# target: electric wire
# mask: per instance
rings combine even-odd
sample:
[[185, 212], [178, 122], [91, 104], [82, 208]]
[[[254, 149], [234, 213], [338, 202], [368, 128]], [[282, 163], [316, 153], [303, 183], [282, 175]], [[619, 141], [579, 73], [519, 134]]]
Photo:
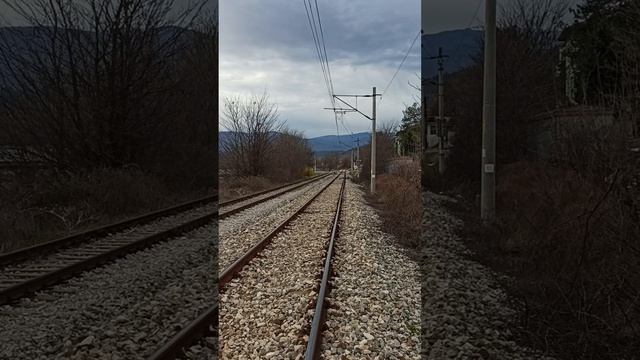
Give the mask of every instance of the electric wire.
[[[413, 48], [417, 39], [419, 38], [421, 34], [421, 29], [416, 35], [411, 43], [411, 44], [404, 56], [398, 67], [394, 73], [391, 79], [387, 84], [384, 89], [382, 93], [383, 95], [387, 93], [387, 91], [401, 69], [409, 54]], [[381, 104], [384, 98], [385, 97], [381, 98], [379, 104]]]

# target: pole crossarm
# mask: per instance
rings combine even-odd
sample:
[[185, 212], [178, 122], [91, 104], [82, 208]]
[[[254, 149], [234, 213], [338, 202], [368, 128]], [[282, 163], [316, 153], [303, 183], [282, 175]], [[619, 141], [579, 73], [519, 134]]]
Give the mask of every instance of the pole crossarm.
[[322, 109], [328, 110], [332, 110], [340, 112], [355, 112], [355, 110], [351, 109], [343, 108], [327, 107], [329, 108], [324, 108]]
[[[345, 96], [343, 95], [334, 95], [334, 97], [349, 107], [351, 110], [359, 113], [369, 120], [373, 120], [372, 118], [365, 114], [360, 111], [359, 110], [340, 98], [339, 96]], [[371, 95], [368, 96], [371, 97]], [[359, 95], [358, 97], [360, 97]]]
[[[357, 97], [373, 97], [374, 95], [369, 94], [365, 95], [338, 95], [335, 94], [332, 96], [337, 97]], [[375, 96], [382, 96], [382, 94], [376, 94]]]

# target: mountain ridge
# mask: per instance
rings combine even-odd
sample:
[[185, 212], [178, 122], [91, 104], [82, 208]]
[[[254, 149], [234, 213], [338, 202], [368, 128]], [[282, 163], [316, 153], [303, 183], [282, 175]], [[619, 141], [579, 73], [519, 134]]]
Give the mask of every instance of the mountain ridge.
[[[317, 155], [326, 155], [344, 152], [357, 147], [357, 143], [356, 140], [359, 140], [359, 145], [362, 146], [370, 144], [370, 132], [362, 132], [360, 133], [341, 135], [327, 135], [308, 138], [306, 139], [313, 152]], [[223, 145], [230, 135], [229, 131], [219, 131], [218, 135], [219, 147], [221, 150]]]

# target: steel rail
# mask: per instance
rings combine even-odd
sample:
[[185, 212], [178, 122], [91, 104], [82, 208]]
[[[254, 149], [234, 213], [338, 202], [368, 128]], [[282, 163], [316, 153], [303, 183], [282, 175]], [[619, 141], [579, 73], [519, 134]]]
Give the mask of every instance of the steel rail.
[[319, 292], [317, 298], [316, 305], [313, 317], [305, 355], [305, 360], [312, 360], [319, 359], [321, 344], [322, 328], [326, 318], [326, 300], [331, 289], [329, 281], [332, 271], [332, 261], [334, 253], [335, 244], [339, 229], [339, 225], [346, 180], [346, 173], [343, 178], [339, 198], [337, 202], [335, 215], [331, 232], [331, 236], [328, 245], [323, 269]]
[[80, 244], [88, 240], [106, 236], [135, 226], [145, 224], [157, 219], [195, 208], [199, 206], [218, 201], [218, 195], [212, 195], [170, 207], [148, 213], [139, 216], [74, 234], [36, 245], [20, 249], [0, 255], [0, 267], [2, 267], [41, 255], [51, 253], [58, 250]]
[[[203, 334], [203, 329], [207, 329], [212, 326], [217, 328], [218, 322], [218, 303], [213, 305], [204, 313], [184, 328], [167, 343], [146, 360], [173, 360], [182, 355], [183, 350], [199, 340], [198, 334]], [[244, 266], [250, 262], [255, 256], [271, 242], [273, 238], [291, 222], [295, 219], [321, 194], [332, 184], [339, 178], [339, 174], [321, 189], [311, 198], [290, 216], [279, 224], [275, 229], [270, 232], [259, 242], [250, 249], [242, 256], [229, 266], [219, 275], [218, 286], [218, 291], [221, 292], [229, 282], [239, 274]]]
[[204, 226], [217, 218], [217, 213], [215, 212], [191, 220], [163, 231], [150, 235], [138, 239], [81, 260], [19, 283], [10, 287], [0, 290], [0, 305], [12, 300], [34, 292], [44, 288], [61, 282], [85, 271], [93, 269], [106, 263], [122, 257], [130, 253], [135, 252], [159, 242], [178, 236], [184, 233], [200, 227]]
[[[311, 183], [315, 182], [324, 178], [331, 174], [324, 174], [317, 177], [312, 178], [311, 180], [307, 180], [300, 182], [295, 183], [295, 185], [290, 188], [291, 184], [282, 187], [278, 189], [287, 188], [283, 190], [275, 193], [248, 203], [244, 205], [225, 211], [220, 211], [219, 219], [222, 219], [250, 208], [267, 201], [307, 185]], [[270, 191], [275, 191], [279, 189], [270, 190]], [[269, 191], [265, 191], [263, 193], [268, 193]], [[262, 194], [258, 194], [258, 196]]]
[[291, 222], [295, 219], [322, 193], [341, 175], [339, 174], [324, 186], [290, 216], [282, 222], [261, 240], [251, 248], [242, 256], [229, 266], [220, 274], [218, 283], [219, 289], [224, 288], [226, 284], [238, 274], [246, 264], [247, 264], [263, 249], [270, 244], [273, 238], [280, 232]]
[[268, 189], [241, 196], [236, 198], [220, 202], [219, 203], [219, 207], [228, 206], [238, 202], [244, 201], [253, 197], [259, 196], [269, 192], [279, 190], [287, 187], [293, 185], [303, 182], [321, 178], [326, 176], [330, 174], [328, 173], [317, 175], [307, 179], [302, 179]]
[[218, 319], [218, 305], [214, 304], [197, 318], [183, 329], [161, 348], [148, 358], [148, 360], [173, 360], [182, 355], [182, 350], [196, 341], [201, 337], [210, 332], [211, 326], [216, 326]]

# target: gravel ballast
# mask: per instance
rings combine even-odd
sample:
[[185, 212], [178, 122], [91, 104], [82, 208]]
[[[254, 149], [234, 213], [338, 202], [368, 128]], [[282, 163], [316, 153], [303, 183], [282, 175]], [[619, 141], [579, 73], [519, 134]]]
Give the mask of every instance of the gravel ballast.
[[241, 256], [281, 222], [286, 219], [336, 176], [330, 174], [328, 177], [312, 183], [250, 208], [224, 219], [220, 220], [219, 247], [219, 268], [221, 272]]
[[[256, 196], [253, 196], [247, 199], [220, 207], [220, 212], [223, 213], [231, 211], [254, 202], [263, 199], [267, 198], [271, 196], [276, 195], [276, 197], [281, 196], [288, 192], [298, 190], [290, 190], [300, 186], [300, 189], [312, 184], [325, 179], [319, 177], [319, 178], [311, 180], [306, 180], [299, 183], [292, 184], [288, 186], [261, 194]], [[327, 175], [330, 177], [332, 175]]]
[[13, 359], [144, 359], [152, 353], [215, 301], [216, 279], [215, 249], [211, 245], [211, 238], [217, 236], [217, 225], [213, 223], [142, 251], [131, 254], [122, 259], [45, 290], [30, 298], [25, 298], [14, 304], [0, 307], [0, 336], [3, 345], [0, 351], [0, 358]]
[[306, 343], [305, 334], [307, 334], [317, 294], [315, 290], [321, 270], [323, 258], [330, 231], [340, 187], [340, 181], [336, 181], [325, 191], [301, 214], [273, 239], [273, 242], [245, 267], [238, 277], [230, 281], [220, 297], [220, 359], [251, 359], [288, 358], [293, 359], [302, 357]]
[[469, 258], [471, 254], [456, 234], [456, 230], [463, 225], [462, 221], [449, 214], [443, 206], [444, 202], [457, 200], [426, 192], [423, 196], [423, 258], [422, 266], [423, 282], [422, 286], [423, 310], [423, 355], [427, 359], [551, 359], [525, 347], [516, 344], [512, 331], [516, 328], [517, 312], [511, 307], [512, 303], [500, 286], [496, 273]]
[[322, 355], [324, 359], [420, 359], [420, 276], [418, 264], [396, 246], [394, 238], [382, 231], [382, 223], [374, 209], [367, 204], [362, 190], [348, 180], [340, 228], [333, 265], [334, 275], [330, 297], [330, 304], [326, 321], [327, 329], [323, 333]]

